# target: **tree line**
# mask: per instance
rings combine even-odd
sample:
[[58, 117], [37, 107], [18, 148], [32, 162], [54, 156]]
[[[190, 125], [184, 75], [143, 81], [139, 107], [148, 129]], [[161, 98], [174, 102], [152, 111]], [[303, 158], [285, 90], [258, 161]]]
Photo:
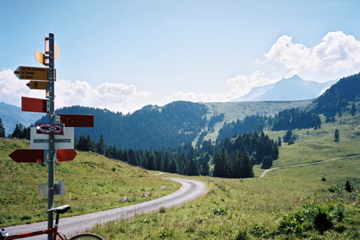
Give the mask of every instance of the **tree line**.
[[[353, 115], [355, 115], [356, 109], [354, 102], [360, 100], [360, 73], [348, 77], [342, 78], [335, 84], [328, 89], [323, 94], [313, 101], [311, 105], [309, 106], [309, 110], [315, 113], [320, 114], [324, 114], [328, 122], [331, 122], [335, 120], [335, 116], [338, 114], [341, 116], [343, 112], [349, 111]], [[350, 108], [349, 108], [352, 100], [353, 102]]]
[[309, 111], [303, 110], [296, 108], [282, 110], [273, 117], [269, 116], [270, 117], [265, 116], [257, 115], [246, 116], [244, 119], [233, 121], [229, 123], [224, 123], [223, 127], [219, 130], [219, 134], [217, 138], [217, 141], [221, 140], [227, 137], [231, 137], [237, 134], [250, 133], [256, 131], [262, 131], [266, 127], [272, 131], [276, 131], [294, 129], [299, 129], [312, 128], [316, 129], [321, 128], [321, 120], [318, 114], [313, 113]]
[[[126, 162], [133, 166], [138, 166], [150, 170], [155, 170], [192, 176], [196, 176], [200, 175], [207, 176], [211, 175], [219, 177], [240, 178], [253, 177], [253, 166], [261, 163], [263, 168], [270, 168], [272, 165], [272, 161], [277, 159], [279, 154], [278, 144], [262, 132], [255, 132], [250, 134], [244, 134], [238, 135], [233, 138], [227, 138], [214, 144], [210, 140], [204, 141], [202, 145], [193, 147], [191, 143], [182, 144], [176, 148], [169, 148], [165, 150], [120, 149], [114, 146], [107, 146], [105, 139], [102, 134], [97, 142], [93, 141], [89, 135], [86, 136], [82, 135], [75, 141], [75, 149], [82, 151], [90, 151], [99, 153], [111, 158]], [[214, 171], [210, 170], [210, 165], [214, 165]]]

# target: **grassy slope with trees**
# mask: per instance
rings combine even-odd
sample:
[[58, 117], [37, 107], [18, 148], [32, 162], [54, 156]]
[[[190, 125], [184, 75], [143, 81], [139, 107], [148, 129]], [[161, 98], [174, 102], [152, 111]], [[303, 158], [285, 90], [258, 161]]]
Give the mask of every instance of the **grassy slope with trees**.
[[[326, 160], [338, 157], [354, 156], [316, 165], [270, 171], [264, 178], [230, 179], [207, 177], [190, 177], [206, 182], [208, 186], [206, 194], [188, 204], [170, 209], [162, 209], [156, 213], [141, 215], [129, 221], [119, 221], [103, 226], [98, 226], [91, 231], [103, 236], [107, 239], [233, 239], [302, 239], [357, 239], [360, 235], [360, 210], [359, 197], [360, 183], [360, 157], [352, 155], [360, 154], [358, 147], [360, 143], [360, 113], [353, 116], [344, 113], [341, 121], [323, 124], [321, 129], [312, 129], [294, 130], [300, 137], [291, 145], [283, 144], [280, 148], [280, 158], [274, 162], [274, 166], [285, 166]], [[80, 152], [78, 157], [72, 162], [57, 164], [57, 180], [65, 180], [67, 191], [65, 196], [56, 196], [56, 204], [70, 204], [74, 206], [72, 215], [135, 203], [145, 200], [141, 195], [143, 191], [151, 191], [154, 198], [166, 193], [159, 189], [164, 185], [169, 192], [177, 189], [177, 185], [169, 186], [170, 182], [161, 179], [153, 172], [131, 167], [123, 163], [107, 159], [100, 155], [87, 152]], [[2, 224], [33, 222], [45, 218], [43, 211], [47, 200], [38, 196], [37, 184], [46, 182], [46, 167], [40, 164], [17, 164], [6, 156], [16, 148], [28, 148], [26, 141], [2, 139], [1, 150], [1, 195], [2, 205], [7, 204], [6, 208], [1, 208], [1, 218]], [[328, 222], [331, 229], [326, 231], [314, 220], [322, 217]], [[130, 203], [120, 203], [119, 198], [125, 195], [133, 199]], [[340, 142], [334, 142], [334, 129], [340, 129]], [[275, 139], [286, 131], [266, 132]], [[259, 176], [263, 170], [259, 166], [254, 168], [255, 177]], [[350, 184], [351, 192], [346, 191], [346, 182]], [[29, 208], [19, 210], [23, 203]], [[80, 194], [75, 192], [88, 185]], [[302, 141], [301, 132], [307, 133]], [[166, 177], [175, 175], [165, 174]], [[82, 171], [85, 175], [79, 176]]]
[[[314, 165], [271, 171], [263, 178], [231, 179], [204, 177], [191, 177], [206, 182], [208, 186], [207, 193], [188, 204], [154, 213], [139, 216], [130, 221], [121, 221], [102, 226], [97, 226], [93, 231], [109, 239], [261, 239], [358, 239], [360, 235], [360, 206], [359, 202], [360, 178], [360, 156], [353, 156], [360, 154], [359, 146], [360, 142], [360, 113], [353, 117], [345, 114], [341, 125], [337, 122], [324, 124], [320, 130], [306, 129], [302, 131], [310, 133], [302, 140], [300, 136], [294, 144], [281, 146], [279, 159], [273, 162], [275, 166], [285, 166], [326, 160], [341, 157], [350, 157]], [[340, 142], [334, 142], [334, 129], [340, 129]], [[276, 139], [278, 135], [283, 135], [285, 131], [269, 132]], [[254, 170], [257, 177], [264, 171], [258, 166]], [[349, 183], [351, 191], [345, 186]], [[165, 176], [174, 176], [167, 173]]]
[[[265, 178], [239, 179], [227, 179], [204, 177], [193, 177], [205, 181], [208, 185], [208, 190], [206, 194], [188, 204], [168, 210], [162, 209], [157, 213], [140, 216], [131, 221], [121, 221], [103, 226], [98, 226], [94, 231], [108, 239], [153, 239], [160, 238], [183, 239], [247, 239], [251, 238], [296, 239], [300, 238], [313, 239], [360, 239], [360, 220], [359, 189], [360, 185], [359, 170], [360, 150], [358, 150], [360, 130], [360, 114], [352, 111], [353, 106], [358, 106], [357, 98], [340, 101], [346, 92], [341, 89], [331, 88], [322, 98], [331, 101], [331, 96], [336, 96], [335, 106], [324, 101], [315, 101], [315, 112], [325, 114], [322, 118], [326, 123], [316, 130], [312, 129], [293, 129], [296, 144], [281, 146], [279, 159], [273, 162], [273, 166], [285, 166], [324, 161], [341, 157], [340, 159], [315, 165], [270, 171]], [[270, 131], [266, 133], [275, 141], [285, 135], [285, 131]], [[356, 83], [360, 75], [355, 75], [345, 79]], [[254, 169], [255, 176], [259, 176], [262, 171], [257, 165]], [[14, 200], [8, 197], [1, 200], [11, 205]], [[339, 134], [338, 142], [334, 135], [336, 130]], [[93, 170], [97, 172], [101, 166], [95, 166]], [[23, 220], [30, 221], [29, 216], [25, 216]], [[341, 86], [345, 81], [341, 81], [337, 86]], [[85, 165], [92, 165], [87, 161]]]

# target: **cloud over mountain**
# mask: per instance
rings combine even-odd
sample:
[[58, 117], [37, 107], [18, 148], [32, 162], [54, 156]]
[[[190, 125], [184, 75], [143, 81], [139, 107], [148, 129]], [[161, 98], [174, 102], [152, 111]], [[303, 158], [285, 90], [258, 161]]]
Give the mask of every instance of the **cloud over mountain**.
[[[211, 93], [203, 93], [201, 89], [196, 92], [186, 92], [180, 89], [165, 96], [155, 96], [149, 91], [139, 91], [138, 86], [107, 82], [97, 86], [90, 85], [85, 79], [78, 80], [60, 79], [56, 80], [56, 107], [76, 105], [105, 108], [116, 112], [120, 111], [124, 113], [132, 112], [148, 104], [163, 105], [178, 100], [184, 100], [196, 102], [225, 102], [248, 94], [253, 88], [275, 83], [285, 77], [289, 77], [296, 74], [305, 79], [321, 82], [338, 79], [359, 72], [360, 68], [360, 41], [341, 31], [327, 33], [316, 46], [308, 47], [303, 44], [294, 42], [292, 37], [287, 35], [280, 36], [265, 55], [265, 59], [257, 61], [252, 72], [248, 74], [240, 74], [224, 82], [228, 87], [226, 91]], [[20, 106], [21, 96], [45, 98], [44, 91], [29, 90], [26, 86], [26, 81], [19, 81], [10, 69], [3, 69], [0, 73], [0, 100], [13, 105]], [[207, 84], [204, 78], [203, 83]], [[238, 70], [241, 71], [241, 65]]]
[[314, 72], [327, 71], [331, 73], [345, 70], [350, 71], [358, 71], [360, 67], [360, 41], [356, 40], [353, 36], [345, 34], [341, 31], [327, 33], [318, 44], [312, 47], [307, 47], [302, 44], [293, 42], [292, 37], [285, 35], [281, 36], [272, 46], [268, 53], [264, 54], [268, 61], [273, 61], [281, 64], [285, 69], [290, 70], [292, 74], [298, 74], [304, 72]]

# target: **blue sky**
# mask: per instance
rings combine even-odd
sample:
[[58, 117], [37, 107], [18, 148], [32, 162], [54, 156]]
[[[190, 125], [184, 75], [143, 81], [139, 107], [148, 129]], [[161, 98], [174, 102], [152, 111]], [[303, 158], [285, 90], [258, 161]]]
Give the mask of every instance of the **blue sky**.
[[198, 102], [228, 101], [244, 95], [254, 87], [276, 82], [283, 78], [297, 74], [305, 80], [324, 81], [337, 79], [360, 72], [360, 29], [358, 25], [360, 21], [360, 0], [301, 0], [297, 1], [283, 0], [254, 0], [250, 1], [236, 0], [105, 0], [67, 0], [59, 1], [37, 0], [0, 0], [0, 9], [0, 101], [10, 104], [20, 106], [21, 96], [44, 98], [44, 92], [27, 89], [25, 81], [18, 80], [12, 72], [19, 66], [42, 66], [34, 59], [34, 50], [44, 50], [44, 37], [53, 32], [60, 49], [60, 58], [56, 63], [57, 72], [56, 93], [56, 107], [79, 105], [104, 108], [125, 113], [134, 111], [148, 104], [163, 105], [174, 100], [186, 100]]

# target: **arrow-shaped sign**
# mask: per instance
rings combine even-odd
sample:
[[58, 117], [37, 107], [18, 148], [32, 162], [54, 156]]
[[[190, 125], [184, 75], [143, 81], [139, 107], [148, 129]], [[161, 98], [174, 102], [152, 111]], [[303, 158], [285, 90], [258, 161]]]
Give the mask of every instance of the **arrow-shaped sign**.
[[19, 66], [14, 72], [14, 73], [19, 79], [38, 80], [48, 80], [48, 75], [49, 69], [47, 68], [32, 67], [24, 66]]
[[30, 81], [25, 85], [28, 86], [30, 89], [35, 90], [48, 90], [49, 86], [49, 82], [43, 81]]
[[75, 150], [73, 149], [57, 149], [56, 152], [57, 152], [56, 156], [57, 162], [67, 161], [71, 161], [75, 158], [77, 154]]
[[[15, 162], [39, 163], [44, 162], [44, 150], [38, 149], [17, 149], [9, 155]], [[56, 152], [56, 159], [58, 162], [67, 161], [71, 161], [75, 158], [77, 154], [75, 150], [73, 149], [57, 149]]]
[[39, 163], [44, 161], [44, 150], [32, 149], [17, 149], [9, 155], [15, 162], [30, 162]]

